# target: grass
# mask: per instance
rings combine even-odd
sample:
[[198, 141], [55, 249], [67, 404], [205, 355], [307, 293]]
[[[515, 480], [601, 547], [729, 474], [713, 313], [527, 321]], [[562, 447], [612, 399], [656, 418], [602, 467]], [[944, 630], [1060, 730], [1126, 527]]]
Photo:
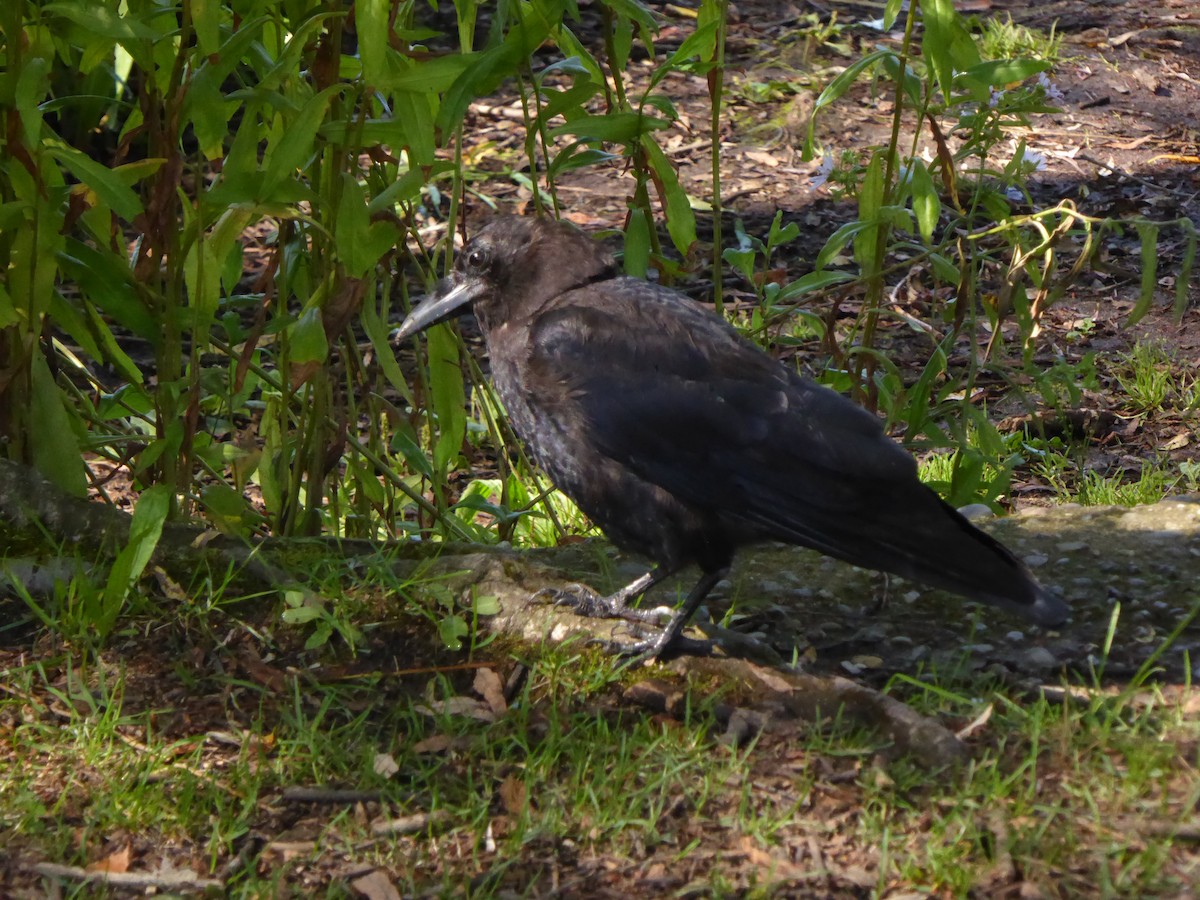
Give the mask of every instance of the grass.
[[[12, 879], [32, 886], [28, 867], [41, 860], [86, 867], [130, 847], [130, 871], [154, 871], [168, 864], [224, 878], [230, 896], [351, 895], [352, 874], [379, 867], [403, 894], [466, 894], [475, 897], [623, 891], [637, 895], [769, 896], [779, 889], [869, 890], [882, 896], [903, 888], [967, 897], [1023, 882], [1052, 896], [1161, 895], [1182, 891], [1195, 860], [1160, 833], [1191, 818], [1200, 794], [1194, 774], [1200, 724], [1182, 708], [1189, 693], [1150, 684], [1114, 690], [1077, 680], [1073, 700], [1054, 700], [960, 665], [895, 678], [888, 689], [923, 714], [960, 728], [990, 706], [991, 717], [972, 738], [973, 761], [959, 772], [934, 773], [889, 755], [881, 738], [837, 717], [796, 729], [769, 730], [741, 748], [724, 744], [718, 709], [725, 691], [694, 684], [680, 714], [655, 715], [622, 699], [629, 677], [604, 656], [569, 646], [531, 651], [490, 645], [475, 662], [461, 654], [430, 655], [435, 625], [422, 619], [382, 636], [362, 599], [350, 624], [369, 637], [355, 655], [336, 643], [304, 651], [294, 628], [269, 637], [270, 627], [204, 639], [149, 616], [117, 630], [118, 643], [102, 651], [41, 633], [30, 638], [38, 653], [7, 649], [0, 656], [0, 815]], [[287, 802], [282, 792], [298, 785], [374, 792], [374, 800], [317, 804]], [[484, 666], [504, 679], [524, 674], [500, 709], [474, 687]], [[381, 833], [377, 823], [418, 813], [434, 817], [414, 834]]]
[[1176, 492], [1195, 492], [1198, 486], [1196, 465], [1187, 461], [1180, 463], [1173, 475], [1170, 463], [1143, 461], [1136, 475], [1131, 477], [1124, 472], [1105, 474], [1093, 469], [1082, 469], [1077, 461], [1061, 450], [1047, 450], [1033, 467], [1035, 475], [1055, 490], [1055, 503], [1076, 503], [1086, 506], [1136, 506], [1156, 503]]
[[1190, 366], [1181, 364], [1161, 342], [1141, 340], [1121, 359], [1114, 376], [1133, 411], [1144, 413], [1172, 408], [1191, 411], [1200, 407], [1200, 379], [1193, 374]]
[[999, 16], [988, 17], [983, 23], [977, 38], [981, 53], [985, 59], [1008, 59], [1025, 57], [1052, 62], [1060, 61], [1062, 39], [1053, 26], [1048, 33], [1013, 22], [1011, 14], [1002, 20]]

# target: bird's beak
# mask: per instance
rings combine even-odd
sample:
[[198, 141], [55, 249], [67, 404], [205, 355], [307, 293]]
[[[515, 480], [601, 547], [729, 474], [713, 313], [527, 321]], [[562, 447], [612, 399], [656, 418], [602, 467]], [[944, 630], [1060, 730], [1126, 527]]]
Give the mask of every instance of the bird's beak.
[[417, 305], [392, 335], [393, 341], [399, 341], [416, 334], [457, 314], [486, 290], [486, 283], [479, 279], [460, 279], [452, 275], [435, 294]]

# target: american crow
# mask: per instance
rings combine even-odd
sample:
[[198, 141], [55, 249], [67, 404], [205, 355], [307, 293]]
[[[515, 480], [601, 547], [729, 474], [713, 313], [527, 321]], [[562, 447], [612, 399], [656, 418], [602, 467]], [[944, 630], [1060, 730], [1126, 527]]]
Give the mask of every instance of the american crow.
[[1039, 586], [1025, 566], [997, 541], [976, 528], [919, 481], [914, 458], [885, 435], [876, 417], [829, 388], [818, 385], [772, 359], [710, 310], [669, 288], [621, 275], [612, 257], [576, 228], [547, 219], [504, 217], [491, 221], [465, 246], [445, 287], [410, 313], [396, 334], [398, 340], [472, 308], [484, 336], [496, 389], [518, 434], [549, 477], [621, 548], [649, 556], [658, 567], [609, 597], [576, 596], [575, 603], [583, 614], [649, 620], [654, 613], [628, 608], [628, 602], [691, 562], [703, 575], [661, 633], [630, 650], [659, 657], [670, 650], [697, 606], [726, 573], [738, 546], [768, 539], [803, 545], [860, 566], [896, 574], [1002, 607], [1043, 625], [1059, 625], [1070, 613], [1063, 600]]

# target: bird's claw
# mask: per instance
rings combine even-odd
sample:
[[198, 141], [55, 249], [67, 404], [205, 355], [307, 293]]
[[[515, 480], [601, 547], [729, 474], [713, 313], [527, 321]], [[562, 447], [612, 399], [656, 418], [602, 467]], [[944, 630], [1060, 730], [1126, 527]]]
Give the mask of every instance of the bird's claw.
[[570, 607], [580, 616], [598, 618], [619, 618], [619, 611], [608, 597], [602, 596], [585, 585], [576, 583], [561, 587], [547, 587], [536, 592], [533, 597], [534, 601], [548, 602], [555, 606]]
[[588, 641], [586, 645], [599, 647], [605, 653], [621, 658], [630, 665], [653, 660], [664, 662], [681, 655], [712, 656], [717, 643], [711, 640], [701, 640], [678, 635], [672, 640], [664, 640], [666, 631], [651, 637], [645, 637], [632, 643], [625, 642], [610, 638], [594, 638]]
[[590, 618], [621, 619], [636, 623], [655, 622], [661, 615], [671, 613], [661, 608], [645, 609], [629, 607], [620, 595], [605, 596], [599, 594], [585, 585], [576, 583], [561, 587], [550, 587], [541, 589], [532, 596], [535, 601], [548, 602], [556, 606], [569, 607], [578, 615]]

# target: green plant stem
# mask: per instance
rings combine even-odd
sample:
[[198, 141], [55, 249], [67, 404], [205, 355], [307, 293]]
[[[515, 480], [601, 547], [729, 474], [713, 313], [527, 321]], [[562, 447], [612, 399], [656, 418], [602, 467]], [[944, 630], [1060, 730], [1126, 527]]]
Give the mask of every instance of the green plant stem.
[[[884, 192], [883, 207], [889, 206], [894, 191], [902, 117], [905, 108], [904, 75], [910, 55], [918, 4], [909, 4], [904, 34], [898, 59], [899, 77], [895, 79], [892, 124], [885, 163]], [[876, 225], [876, 240], [871, 270], [868, 276], [864, 300], [865, 314], [860, 345], [867, 349], [873, 349], [879, 314], [882, 307], [884, 288], [883, 270], [887, 252], [890, 227], [885, 218]], [[876, 357], [868, 352], [862, 356], [854, 386], [855, 391], [872, 411], [876, 409], [878, 402], [878, 389], [874, 379]]]
[[723, 243], [720, 148], [721, 144], [721, 121], [728, 14], [728, 0], [719, 0], [713, 67], [708, 74], [711, 116], [710, 123], [711, 150], [710, 157], [712, 193], [713, 265], [713, 300], [717, 315], [724, 315], [723, 294]]
[[[346, 433], [346, 443], [364, 456], [390, 484], [410, 499], [420, 509], [465, 541], [472, 541], [473, 537], [450, 516], [443, 515], [438, 508], [396, 474], [393, 468], [352, 434]], [[284, 382], [274, 373], [251, 361], [248, 368], [267, 385], [284, 395]], [[214, 336], [212, 343], [216, 349], [232, 358], [238, 357], [232, 347]]]

